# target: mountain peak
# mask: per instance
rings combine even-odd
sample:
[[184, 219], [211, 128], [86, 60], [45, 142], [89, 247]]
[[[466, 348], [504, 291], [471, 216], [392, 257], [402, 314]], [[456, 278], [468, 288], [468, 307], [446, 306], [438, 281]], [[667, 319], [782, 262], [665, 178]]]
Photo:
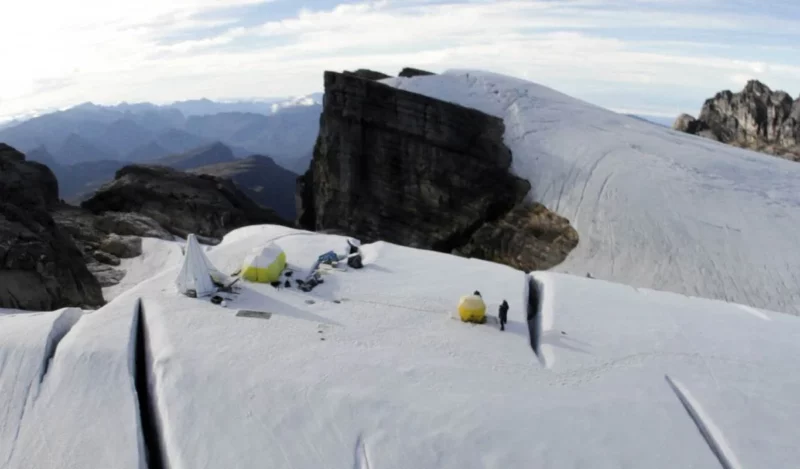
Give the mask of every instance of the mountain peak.
[[758, 95], [769, 94], [773, 91], [768, 87], [768, 86], [757, 80], [753, 79], [748, 81], [743, 91], [745, 93], [750, 93]]

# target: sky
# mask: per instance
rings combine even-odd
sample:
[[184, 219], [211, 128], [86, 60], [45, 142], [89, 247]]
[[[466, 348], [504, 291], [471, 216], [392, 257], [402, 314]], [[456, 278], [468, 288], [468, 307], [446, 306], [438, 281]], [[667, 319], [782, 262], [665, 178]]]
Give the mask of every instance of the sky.
[[759, 79], [774, 89], [782, 89], [797, 97], [800, 93], [800, 2], [794, 0], [247, 0], [28, 0], [0, 2], [0, 64], [0, 120], [90, 102], [101, 104], [147, 101], [161, 103], [194, 98], [226, 99], [295, 96], [321, 91], [323, 71], [368, 68], [395, 75], [406, 65], [440, 72], [453, 68], [483, 69], [527, 79], [616, 111], [671, 118], [682, 112], [697, 113], [705, 99], [724, 89], [739, 90], [750, 79]]

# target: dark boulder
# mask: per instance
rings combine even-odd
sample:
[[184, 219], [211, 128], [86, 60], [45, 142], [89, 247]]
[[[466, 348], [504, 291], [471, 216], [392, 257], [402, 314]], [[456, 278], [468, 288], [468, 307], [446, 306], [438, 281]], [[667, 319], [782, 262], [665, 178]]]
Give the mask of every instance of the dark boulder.
[[119, 284], [126, 274], [124, 271], [116, 269], [113, 266], [101, 263], [94, 263], [88, 265], [90, 271], [95, 277], [101, 286], [105, 288]]
[[696, 134], [699, 126], [701, 122], [692, 116], [688, 114], [681, 114], [676, 120], [673, 124], [672, 129], [678, 131], [692, 134]]
[[67, 306], [94, 307], [104, 304], [99, 284], [89, 271], [81, 254], [71, 237], [55, 223], [47, 209], [58, 204], [58, 187], [55, 177], [47, 167], [38, 163], [27, 162], [22, 154], [7, 145], [0, 144], [0, 192], [3, 196], [0, 206], [0, 307], [30, 310], [51, 310]]
[[99, 263], [114, 266], [120, 266], [121, 262], [120, 258], [112, 254], [102, 251], [97, 250], [93, 254], [94, 257]]
[[103, 186], [89, 199], [81, 203], [82, 207], [96, 214], [111, 212], [133, 212], [151, 218], [171, 233], [183, 237], [191, 233], [220, 239], [228, 232], [239, 227], [256, 224], [289, 224], [273, 211], [260, 206], [249, 198], [230, 180], [203, 174], [191, 174], [165, 167], [133, 165], [120, 169], [116, 174], [115, 180]]

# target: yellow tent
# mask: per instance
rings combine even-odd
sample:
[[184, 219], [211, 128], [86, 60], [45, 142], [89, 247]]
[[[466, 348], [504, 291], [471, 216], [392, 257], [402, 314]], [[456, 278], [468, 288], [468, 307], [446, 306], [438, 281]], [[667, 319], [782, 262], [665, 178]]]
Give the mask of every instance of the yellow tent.
[[260, 283], [269, 283], [279, 281], [282, 272], [286, 266], [286, 257], [284, 252], [273, 243], [268, 246], [253, 252], [245, 258], [241, 271], [241, 278], [248, 281]]
[[460, 317], [463, 322], [484, 323], [485, 319], [486, 306], [482, 298], [476, 295], [461, 296], [458, 306], [458, 312]]

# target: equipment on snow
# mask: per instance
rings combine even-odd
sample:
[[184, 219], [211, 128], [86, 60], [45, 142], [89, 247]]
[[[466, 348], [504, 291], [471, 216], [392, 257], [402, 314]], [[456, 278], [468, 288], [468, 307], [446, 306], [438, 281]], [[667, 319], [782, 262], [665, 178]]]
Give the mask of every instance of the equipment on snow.
[[469, 295], [461, 297], [457, 308], [460, 319], [464, 322], [468, 322], [482, 324], [486, 322], [486, 306], [480, 295]]
[[359, 247], [354, 244], [348, 239], [349, 253], [347, 257], [347, 263], [350, 267], [355, 269], [359, 269], [363, 268], [363, 264], [361, 255]]
[[194, 234], [190, 234], [187, 239], [184, 259], [182, 267], [176, 280], [176, 284], [180, 292], [188, 296], [192, 291], [195, 297], [201, 297], [213, 294], [217, 291], [217, 284], [224, 285], [228, 278], [214, 267], [199, 244]]
[[270, 319], [273, 313], [267, 312], [258, 311], [250, 310], [239, 310], [235, 315], [239, 317], [251, 318]]
[[283, 250], [276, 245], [271, 243], [265, 247], [252, 251], [244, 260], [241, 272], [241, 277], [250, 282], [263, 283], [272, 283], [280, 280], [280, 276], [286, 266], [286, 256]]

